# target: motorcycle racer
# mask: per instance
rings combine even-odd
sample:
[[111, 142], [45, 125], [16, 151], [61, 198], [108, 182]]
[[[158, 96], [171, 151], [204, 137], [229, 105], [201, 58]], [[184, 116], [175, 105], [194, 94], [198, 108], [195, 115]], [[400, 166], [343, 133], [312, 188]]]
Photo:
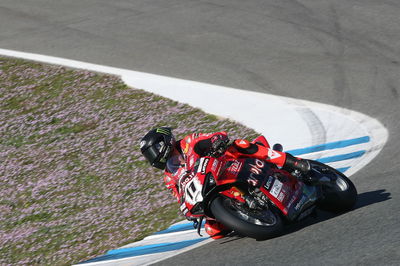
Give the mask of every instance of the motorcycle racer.
[[[250, 142], [244, 139], [237, 139], [230, 143], [227, 133], [223, 131], [214, 133], [194, 133], [187, 136], [180, 140], [176, 141], [171, 129], [167, 127], [160, 127], [151, 130], [141, 139], [140, 148], [142, 153], [152, 166], [165, 171], [164, 180], [167, 187], [181, 205], [184, 201], [184, 195], [183, 190], [185, 185], [182, 181], [192, 173], [195, 163], [200, 157], [209, 156], [217, 158], [221, 156], [242, 157], [250, 157], [268, 161], [280, 167], [299, 171], [305, 174], [311, 169], [308, 161], [297, 158], [288, 153], [278, 151], [271, 149], [269, 144], [263, 135]], [[232, 231], [216, 221], [211, 219], [207, 219], [205, 225], [205, 230], [212, 238], [216, 239], [224, 237], [224, 235]], [[194, 217], [188, 217], [184, 214], [188, 220], [193, 220]]]

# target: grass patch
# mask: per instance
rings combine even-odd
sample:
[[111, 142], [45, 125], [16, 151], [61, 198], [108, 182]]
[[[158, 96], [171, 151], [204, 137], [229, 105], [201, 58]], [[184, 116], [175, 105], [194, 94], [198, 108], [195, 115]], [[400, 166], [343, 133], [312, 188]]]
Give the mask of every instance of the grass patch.
[[137, 89], [129, 88], [116, 77], [15, 59], [0, 57], [0, 143], [2, 147], [0, 154], [1, 167], [0, 190], [2, 197], [0, 204], [0, 264], [25, 265], [70, 265], [102, 254], [106, 251], [142, 238], [158, 230], [164, 229], [172, 223], [183, 219], [178, 213], [179, 207], [163, 184], [163, 173], [150, 167], [139, 152], [139, 140], [149, 129], [163, 125], [171, 125], [178, 138], [193, 132], [209, 132], [228, 130], [233, 138], [245, 136], [251, 138], [256, 136], [255, 132], [231, 121], [218, 118], [182, 104]]

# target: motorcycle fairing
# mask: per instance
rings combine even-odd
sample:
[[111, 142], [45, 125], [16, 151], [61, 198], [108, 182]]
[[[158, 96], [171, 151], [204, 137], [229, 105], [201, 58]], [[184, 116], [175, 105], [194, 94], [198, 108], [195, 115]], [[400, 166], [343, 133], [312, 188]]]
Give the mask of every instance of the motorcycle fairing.
[[253, 140], [252, 143], [257, 143], [262, 145], [268, 148], [270, 148], [270, 146], [268, 142], [264, 136], [262, 135], [260, 135], [260, 136]]
[[237, 159], [230, 159], [225, 161], [220, 174], [217, 179], [217, 185], [221, 185], [240, 181], [250, 183], [254, 185], [259, 182], [262, 178], [273, 165], [265, 161], [257, 159], [251, 158], [241, 158]]
[[289, 220], [293, 220], [297, 219], [299, 220], [310, 214], [312, 210], [315, 206], [315, 202], [317, 199], [317, 191], [316, 187], [307, 185], [301, 182], [301, 185], [297, 191], [292, 197], [285, 208], [288, 210], [287, 216]]
[[[221, 175], [217, 180], [217, 184], [226, 184], [236, 182], [247, 182], [250, 186], [259, 187], [262, 192], [270, 199], [272, 203], [280, 209], [285, 216], [290, 220], [296, 219], [299, 215], [316, 201], [316, 190], [314, 186], [309, 186], [298, 180], [286, 171], [279, 169], [273, 164], [258, 159], [250, 158], [243, 159], [238, 159], [227, 162]], [[234, 194], [237, 196], [234, 192], [223, 194], [227, 196]]]
[[269, 172], [267, 176], [265, 177], [264, 182], [260, 188], [261, 191], [281, 210], [284, 215], [288, 215], [288, 206], [291, 200], [295, 200], [300, 193], [300, 188], [301, 184], [296, 182], [293, 177], [288, 175], [281, 172], [282, 170], [275, 169]]
[[241, 202], [245, 201], [243, 197], [245, 193], [234, 184], [248, 184], [252, 186], [257, 187], [264, 193], [275, 206], [279, 208], [286, 217], [290, 220], [294, 220], [299, 217], [302, 212], [306, 210], [316, 202], [316, 191], [315, 187], [306, 185], [285, 171], [277, 168], [275, 165], [262, 160], [251, 158], [228, 159], [222, 160], [210, 157], [202, 157], [196, 164], [194, 174], [186, 178], [181, 185], [184, 192], [184, 205], [188, 210], [187, 215], [196, 216], [201, 216], [204, 212], [204, 206], [201, 204], [206, 196], [203, 189], [207, 174], [211, 174], [215, 180], [217, 187], [221, 188], [225, 186], [224, 190], [217, 190], [222, 194]]

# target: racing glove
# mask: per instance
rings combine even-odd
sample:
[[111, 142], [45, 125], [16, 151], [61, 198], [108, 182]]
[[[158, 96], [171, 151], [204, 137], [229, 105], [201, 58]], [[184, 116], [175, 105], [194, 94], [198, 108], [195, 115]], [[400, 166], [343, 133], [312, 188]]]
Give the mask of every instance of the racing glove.
[[209, 156], [216, 157], [218, 158], [224, 154], [228, 146], [229, 140], [229, 138], [223, 135], [216, 135], [211, 138], [211, 146]]

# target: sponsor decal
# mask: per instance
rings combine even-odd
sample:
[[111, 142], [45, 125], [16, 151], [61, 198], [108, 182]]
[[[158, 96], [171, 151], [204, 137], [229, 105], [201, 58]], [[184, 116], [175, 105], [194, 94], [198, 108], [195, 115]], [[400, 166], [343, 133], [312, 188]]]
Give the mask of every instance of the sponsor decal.
[[203, 197], [201, 193], [202, 191], [202, 187], [203, 187], [200, 181], [197, 177], [196, 177], [189, 181], [189, 182], [185, 188], [185, 201], [191, 205], [195, 205], [196, 203], [201, 202], [203, 201]]
[[282, 181], [281, 183], [278, 179], [275, 179], [275, 182], [274, 182], [270, 192], [271, 194], [272, 195], [277, 198], [279, 194], [281, 191], [283, 185]]
[[158, 133], [166, 135], [170, 135], [170, 131], [168, 129], [162, 128], [157, 128], [156, 131]]
[[250, 143], [248, 141], [244, 140], [240, 140], [237, 144], [239, 147], [246, 148], [250, 146]]
[[275, 159], [281, 157], [281, 156], [282, 155], [277, 152], [271, 149], [268, 150], [268, 155], [269, 159]]
[[242, 162], [235, 160], [227, 170], [234, 175], [237, 176], [241, 169], [243, 164]]
[[198, 172], [202, 172], [200, 173], [204, 174], [206, 173], [206, 169], [210, 159], [208, 158], [201, 158], [200, 161], [198, 168]]
[[269, 191], [269, 190], [274, 179], [274, 178], [273, 176], [269, 176], [268, 181], [264, 184], [264, 188]]
[[193, 174], [192, 174], [188, 176], [180, 183], [182, 188], [185, 188], [186, 186], [194, 176]]
[[188, 153], [190, 146], [187, 142], [186, 145], [183, 151], [184, 153]]
[[257, 159], [255, 161], [255, 165], [251, 164], [249, 164], [250, 166], [250, 172], [254, 174], [258, 175], [262, 173], [262, 168], [264, 168], [265, 164], [265, 162], [261, 160]]
[[280, 202], [284, 202], [283, 201], [285, 197], [285, 193], [282, 191], [281, 191], [277, 198]]
[[211, 170], [214, 171], [216, 170], [219, 163], [220, 162], [216, 159], [214, 159]]
[[219, 166], [215, 173], [215, 177], [216, 175], [218, 177], [220, 174], [222, 168], [222, 164], [219, 164]]
[[140, 142], [140, 148], [143, 148], [145, 146], [146, 142], [146, 140], [145, 142], [144, 140]]
[[251, 177], [247, 179], [247, 181], [249, 184], [253, 186], [257, 186], [259, 182], [258, 180], [252, 177]]
[[257, 175], [261, 175], [262, 173], [262, 169], [264, 168], [265, 164], [265, 162], [261, 160], [257, 159], [255, 160], [255, 164], [249, 164], [250, 168], [250, 178], [257, 179], [258, 179]]
[[204, 174], [206, 173], [206, 169], [209, 161], [208, 157], [207, 160], [206, 158], [203, 164], [201, 169], [201, 173]]

